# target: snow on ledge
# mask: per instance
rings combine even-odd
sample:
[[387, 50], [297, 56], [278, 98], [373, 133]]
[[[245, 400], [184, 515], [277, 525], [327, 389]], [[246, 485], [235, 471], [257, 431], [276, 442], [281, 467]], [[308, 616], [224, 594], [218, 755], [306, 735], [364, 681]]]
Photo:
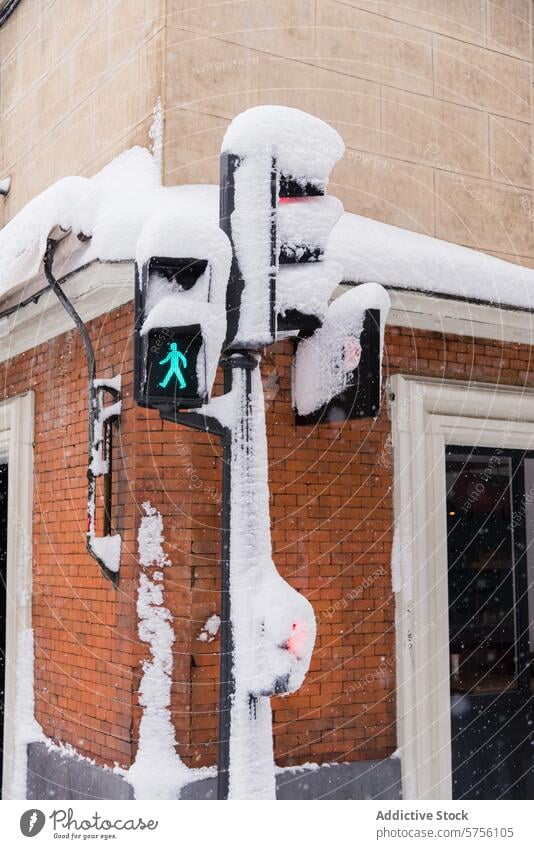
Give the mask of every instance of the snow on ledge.
[[[135, 260], [140, 234], [154, 214], [184, 210], [212, 226], [218, 222], [218, 185], [162, 186], [158, 163], [147, 149], [135, 147], [120, 154], [91, 179], [72, 177], [58, 181], [27, 204], [0, 232], [0, 299], [40, 273], [46, 240], [52, 226], [59, 223], [73, 233], [60, 244], [55, 265], [58, 275], [73, 271], [92, 261], [110, 261]], [[475, 250], [350, 213], [345, 213], [332, 230], [325, 257], [342, 265], [344, 282], [372, 282], [388, 286], [525, 309], [534, 308], [534, 271]], [[251, 128], [234, 123], [241, 143]], [[81, 231], [92, 238], [83, 244], [75, 237]], [[337, 154], [337, 139], [332, 135], [331, 151]], [[254, 110], [249, 110], [245, 124], [252, 121]]]
[[534, 309], [534, 270], [517, 265], [466, 247], [346, 212], [333, 230], [329, 242], [325, 258], [335, 260], [343, 265], [343, 281], [357, 283], [376, 283], [387, 286], [455, 297], [526, 309]]

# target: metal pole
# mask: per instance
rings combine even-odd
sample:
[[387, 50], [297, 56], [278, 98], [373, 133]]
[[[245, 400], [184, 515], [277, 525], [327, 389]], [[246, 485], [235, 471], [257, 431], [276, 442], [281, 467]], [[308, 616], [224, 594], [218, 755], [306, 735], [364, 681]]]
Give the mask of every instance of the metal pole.
[[[244, 420], [240, 419], [234, 422], [233, 428], [226, 428], [222, 436], [223, 463], [222, 476], [221, 555], [221, 630], [218, 768], [217, 799], [222, 800], [228, 799], [229, 792], [231, 713], [235, 689], [235, 681], [233, 667], [234, 642], [233, 638], [231, 602], [231, 555], [232, 517], [231, 513], [233, 440], [236, 429], [246, 442], [250, 437], [250, 416], [251, 371], [258, 366], [257, 360], [248, 352], [236, 352], [223, 357], [221, 362], [224, 376], [224, 393], [228, 393], [236, 386], [241, 388], [245, 397], [235, 398], [234, 402], [237, 409], [244, 411]], [[245, 372], [245, 380], [234, 381], [234, 373], [237, 368]]]
[[[230, 749], [230, 720], [232, 700], [234, 689], [232, 670], [233, 639], [232, 634], [230, 596], [230, 535], [231, 513], [231, 477], [232, 431], [227, 428], [222, 437], [222, 503], [221, 526], [221, 623], [220, 668], [219, 729], [217, 799], [223, 800], [228, 798]], [[224, 390], [225, 394], [232, 389], [232, 366], [230, 358], [223, 358]]]

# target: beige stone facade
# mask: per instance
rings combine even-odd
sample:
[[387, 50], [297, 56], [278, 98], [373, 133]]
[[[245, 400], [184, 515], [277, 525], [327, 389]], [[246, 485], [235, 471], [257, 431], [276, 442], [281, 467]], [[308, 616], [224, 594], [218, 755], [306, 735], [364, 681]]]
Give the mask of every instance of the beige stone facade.
[[0, 203], [0, 224], [5, 223], [30, 199], [60, 177], [73, 174], [91, 175], [122, 150], [136, 143], [146, 144], [154, 106], [162, 87], [162, 50], [164, 39], [164, 0], [121, 0], [109, 3], [104, 0], [23, 0], [0, 30], [0, 179], [8, 175], [13, 179], [9, 198]]
[[516, 262], [534, 265], [532, 170], [532, 3], [528, 0], [353, 0], [243, 0], [215, 4], [206, 0], [122, 0], [111, 4], [76, 0], [24, 0], [0, 32], [1, 82], [1, 176], [12, 175], [12, 192], [3, 205], [4, 222], [48, 183], [68, 173], [92, 174], [115, 153], [135, 143], [147, 144], [153, 107], [160, 96], [164, 107], [164, 182], [169, 183], [217, 181], [219, 145], [226, 126], [236, 113], [253, 105], [273, 103], [302, 107], [332, 123], [342, 133], [348, 148], [334, 175], [332, 190], [341, 197], [348, 210], [494, 253]]

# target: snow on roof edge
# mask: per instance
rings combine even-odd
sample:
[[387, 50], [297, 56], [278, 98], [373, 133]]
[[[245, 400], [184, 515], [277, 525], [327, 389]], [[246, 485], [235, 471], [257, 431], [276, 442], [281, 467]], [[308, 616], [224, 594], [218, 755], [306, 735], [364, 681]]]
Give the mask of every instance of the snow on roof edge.
[[[38, 274], [42, 264], [42, 250], [52, 224], [72, 225], [74, 234], [79, 227], [93, 236], [84, 246], [72, 235], [62, 244], [58, 258], [63, 273], [71, 273], [90, 262], [134, 261], [138, 238], [146, 222], [156, 213], [186, 209], [197, 219], [203, 217], [211, 228], [218, 220], [218, 186], [205, 184], [166, 187], [162, 185], [158, 165], [148, 150], [136, 147], [123, 152], [92, 178], [63, 178], [28, 203], [0, 232], [0, 299], [10, 295]], [[534, 271], [479, 251], [352, 213], [345, 212], [331, 233], [325, 258], [339, 262], [343, 268], [343, 282], [377, 283], [389, 287], [525, 310], [534, 310]]]
[[534, 310], [534, 270], [467, 247], [354, 214], [346, 212], [332, 231], [325, 257], [340, 262], [343, 268], [343, 282], [362, 283], [377, 283], [388, 288], [405, 289], [437, 296], [443, 296], [500, 306]]

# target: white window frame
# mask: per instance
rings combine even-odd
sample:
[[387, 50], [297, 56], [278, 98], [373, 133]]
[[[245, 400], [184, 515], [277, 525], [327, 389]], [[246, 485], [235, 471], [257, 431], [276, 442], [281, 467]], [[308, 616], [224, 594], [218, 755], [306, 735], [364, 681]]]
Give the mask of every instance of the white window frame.
[[21, 689], [33, 691], [34, 682], [20, 681], [17, 675], [17, 653], [21, 634], [31, 628], [32, 602], [32, 538], [33, 480], [34, 396], [32, 391], [20, 396], [0, 402], [0, 461], [8, 463], [8, 526], [6, 584], [7, 588], [4, 728], [3, 735], [4, 744], [2, 794], [4, 799], [13, 798], [15, 772], [18, 757], [25, 756], [25, 752], [18, 751], [16, 736], [16, 703]]
[[398, 737], [402, 768], [403, 797], [407, 799], [452, 799], [449, 661], [445, 448], [449, 444], [493, 448], [534, 449], [534, 389], [396, 375], [389, 380], [394, 460], [394, 506], [395, 532], [400, 540], [410, 540], [412, 565], [393, 578], [396, 598], [397, 714]]

